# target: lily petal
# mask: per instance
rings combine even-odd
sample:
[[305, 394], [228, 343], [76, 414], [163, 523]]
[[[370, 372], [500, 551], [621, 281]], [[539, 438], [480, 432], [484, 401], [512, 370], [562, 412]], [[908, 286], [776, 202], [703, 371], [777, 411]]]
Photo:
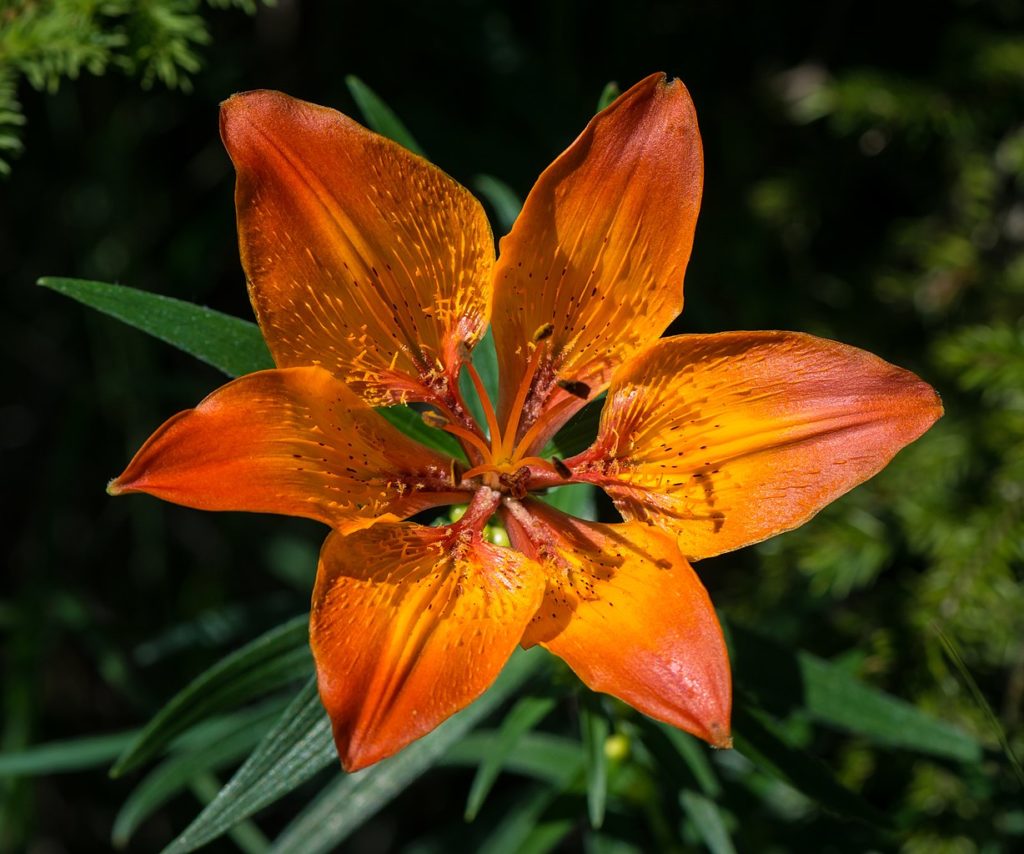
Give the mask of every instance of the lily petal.
[[247, 375], [216, 390], [196, 407], [170, 418], [142, 447], [124, 472], [108, 488], [112, 494], [143, 492], [179, 504], [204, 510], [247, 510], [314, 518], [345, 532], [364, 527], [381, 518], [398, 520], [430, 507], [465, 500], [466, 493], [455, 490], [451, 481], [452, 460], [421, 446], [401, 433], [323, 368], [309, 367], [265, 371]]
[[864, 351], [814, 336], [784, 332], [734, 332], [714, 335], [684, 335], [661, 340], [638, 355], [616, 375], [604, 409], [597, 440], [591, 448], [570, 462], [576, 478], [603, 486], [625, 518], [658, 523], [677, 533], [681, 550], [691, 559], [700, 559], [757, 542], [802, 524], [828, 503], [878, 472], [900, 449], [921, 435], [943, 412], [936, 392], [919, 378]]
[[472, 346], [482, 335], [488, 320], [493, 241], [487, 218], [476, 198], [429, 162], [335, 111], [267, 90], [234, 95], [221, 106], [221, 135], [237, 171], [236, 200], [240, 249], [254, 309], [277, 366], [323, 365], [375, 405], [430, 398], [439, 378], [454, 379], [460, 342]]
[[730, 746], [731, 679], [728, 656], [721, 629], [705, 588], [668, 533], [640, 523], [598, 524], [575, 519], [537, 501], [522, 505], [530, 518], [505, 516], [513, 542], [540, 561], [549, 575], [544, 601], [523, 637], [524, 647], [539, 643], [566, 661], [588, 687], [618, 697], [643, 712], [687, 731], [719, 747]]
[[540, 603], [544, 584], [538, 566], [514, 551], [485, 544], [476, 533], [453, 526], [446, 528], [383, 524], [346, 537], [331, 534], [324, 546], [313, 597], [311, 637], [322, 700], [330, 716], [341, 761], [352, 772], [391, 755], [476, 699], [496, 678]]
[[[690, 253], [703, 182], [703, 158], [695, 111], [688, 92], [679, 80], [668, 82], [664, 74], [654, 74], [634, 86], [591, 121], [577, 140], [540, 176], [510, 234], [502, 239], [496, 268], [493, 321], [503, 391], [501, 414], [507, 419], [529, 366], [534, 332], [551, 324], [552, 332], [542, 345], [549, 352], [536, 374], [519, 433], [524, 432], [542, 409], [572, 399], [572, 394], [556, 384], [558, 380], [587, 387], [591, 398], [606, 388], [612, 369], [643, 345], [658, 338], [683, 306], [683, 275]], [[569, 406], [558, 423], [564, 423], [583, 402]], [[532, 444], [540, 448], [558, 424]]]

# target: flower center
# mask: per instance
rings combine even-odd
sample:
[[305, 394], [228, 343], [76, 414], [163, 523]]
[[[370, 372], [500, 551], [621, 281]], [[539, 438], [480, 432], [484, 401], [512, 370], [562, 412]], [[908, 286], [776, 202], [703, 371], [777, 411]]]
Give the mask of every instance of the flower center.
[[[564, 480], [572, 475], [560, 460], [550, 460], [528, 453], [546, 427], [556, 418], [563, 415], [565, 405], [573, 405], [571, 400], [540, 413], [532, 423], [523, 423], [523, 414], [539, 368], [550, 351], [551, 324], [545, 324], [536, 331], [530, 344], [532, 351], [503, 428], [481, 377], [472, 362], [468, 347], [461, 348], [462, 366], [468, 373], [480, 402], [487, 428], [486, 434], [472, 417], [466, 414], [461, 424], [452, 423], [450, 410], [444, 417], [434, 412], [423, 415], [427, 423], [459, 438], [471, 461], [471, 467], [460, 476], [463, 482], [479, 477], [482, 486], [520, 499], [527, 493], [531, 477], [540, 469], [550, 481], [551, 474]], [[462, 405], [462, 411], [468, 413], [468, 408]]]

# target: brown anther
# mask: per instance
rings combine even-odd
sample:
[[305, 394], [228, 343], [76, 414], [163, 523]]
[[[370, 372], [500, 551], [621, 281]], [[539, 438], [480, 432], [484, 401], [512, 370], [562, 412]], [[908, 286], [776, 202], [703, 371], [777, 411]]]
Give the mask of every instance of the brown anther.
[[548, 338], [553, 334], [554, 328], [553, 323], [546, 323], [536, 329], [532, 338], [533, 342], [538, 343]]
[[572, 470], [562, 460], [557, 457], [552, 457], [551, 461], [558, 474], [564, 479], [568, 479], [572, 477]]
[[499, 476], [499, 482], [511, 497], [517, 499], [522, 499], [528, 494], [527, 485], [530, 475], [529, 467], [524, 466], [512, 474], [504, 473]]
[[472, 349], [466, 341], [460, 341], [457, 346], [457, 355], [461, 363], [469, 363], [472, 359]]
[[444, 429], [449, 423], [447, 419], [432, 410], [426, 410], [421, 413], [421, 420], [428, 426], [438, 429]]
[[570, 394], [583, 400], [587, 400], [590, 396], [591, 390], [589, 385], [581, 381], [560, 379], [555, 383], [562, 389]]

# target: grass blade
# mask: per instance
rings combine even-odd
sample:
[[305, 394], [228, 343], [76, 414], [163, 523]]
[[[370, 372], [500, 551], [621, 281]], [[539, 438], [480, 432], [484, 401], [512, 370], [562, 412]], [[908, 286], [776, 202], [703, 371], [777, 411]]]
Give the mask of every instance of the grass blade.
[[491, 713], [542, 667], [546, 659], [540, 650], [516, 652], [492, 687], [478, 700], [446, 721], [432, 732], [388, 759], [355, 774], [339, 776], [288, 826], [272, 847], [273, 854], [315, 854], [332, 851], [356, 829], [459, 743], [473, 727]]
[[580, 709], [580, 726], [584, 752], [584, 762], [587, 796], [588, 817], [592, 828], [599, 829], [603, 825], [607, 795], [607, 758], [605, 752], [605, 746], [609, 733], [608, 719], [589, 700], [582, 703]]
[[820, 723], [848, 732], [859, 734], [873, 742], [929, 755], [968, 762], [978, 762], [982, 756], [982, 747], [973, 737], [956, 726], [937, 719], [908, 703], [866, 685], [840, 667], [803, 651], [794, 652], [759, 634], [730, 622], [736, 681], [755, 696], [759, 704], [779, 718], [802, 709]]
[[380, 134], [398, 143], [418, 155], [426, 157], [425, 153], [410, 132], [390, 107], [371, 89], [355, 75], [348, 75], [345, 79], [348, 89], [360, 110], [368, 127]]
[[596, 112], [600, 112], [607, 108], [621, 93], [619, 85], [614, 81], [609, 81], [604, 87], [601, 92], [597, 103]]
[[476, 817], [510, 753], [518, 747], [521, 738], [549, 714], [556, 704], [553, 698], [523, 697], [506, 716], [498, 733], [478, 769], [470, 789], [465, 810], [465, 819], [470, 822]]
[[159, 753], [178, 735], [203, 718], [266, 694], [311, 670], [311, 659], [308, 647], [308, 615], [301, 615], [271, 630], [226, 657], [195, 679], [162, 708], [124, 751], [110, 773], [116, 777], [136, 767]]
[[473, 187], [490, 205], [495, 217], [495, 223], [502, 233], [509, 233], [522, 208], [522, 201], [509, 185], [494, 176], [488, 175], [477, 175], [473, 182]]
[[0, 777], [36, 776], [70, 772], [104, 765], [118, 756], [138, 735], [138, 730], [52, 742], [38, 745], [25, 749], [0, 754]]
[[221, 789], [200, 814], [165, 850], [163, 854], [185, 854], [217, 838], [268, 804], [276, 800], [337, 761], [330, 723], [319, 700], [315, 678], [311, 678], [305, 685], [274, 726], [228, 783]]
[[685, 813], [704, 842], [711, 854], [737, 854], [717, 804], [697, 792], [690, 790], [683, 790], [680, 794], [680, 803]]

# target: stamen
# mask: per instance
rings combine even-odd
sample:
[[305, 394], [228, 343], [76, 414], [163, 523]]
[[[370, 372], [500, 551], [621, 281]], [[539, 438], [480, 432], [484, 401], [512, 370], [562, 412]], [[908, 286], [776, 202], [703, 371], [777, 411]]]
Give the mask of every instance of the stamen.
[[[506, 457], [514, 457], [512, 451], [522, 412], [524, 406], [542, 357], [547, 348], [536, 343], [531, 358], [519, 387], [509, 415], [502, 451]], [[542, 341], [549, 337], [553, 328], [551, 324], [547, 324], [536, 331], [534, 337], [535, 341]], [[548, 333], [538, 338], [537, 336], [546, 330]]]
[[548, 338], [553, 334], [554, 328], [553, 324], [549, 322], [544, 324], [536, 329], [532, 337], [533, 343], [538, 343]]
[[494, 409], [480, 376], [471, 362], [467, 362], [463, 365], [468, 371], [484, 411], [490, 433], [491, 447], [488, 453], [487, 458], [497, 458], [502, 446], [502, 439]]
[[516, 446], [512, 456], [516, 458], [527, 450], [545, 428], [564, 413], [568, 409], [579, 406], [579, 401], [575, 398], [568, 398], [558, 405], [542, 414], [534, 423]]
[[497, 466], [492, 464], [483, 464], [472, 468], [463, 473], [462, 478], [463, 480], [470, 479], [484, 473], [491, 472], [501, 475], [504, 471]]
[[468, 442], [481, 451], [485, 459], [491, 459], [491, 450], [483, 439], [474, 432], [451, 423], [442, 416], [434, 412], [427, 410], [421, 414], [421, 418], [427, 425], [447, 432]]

